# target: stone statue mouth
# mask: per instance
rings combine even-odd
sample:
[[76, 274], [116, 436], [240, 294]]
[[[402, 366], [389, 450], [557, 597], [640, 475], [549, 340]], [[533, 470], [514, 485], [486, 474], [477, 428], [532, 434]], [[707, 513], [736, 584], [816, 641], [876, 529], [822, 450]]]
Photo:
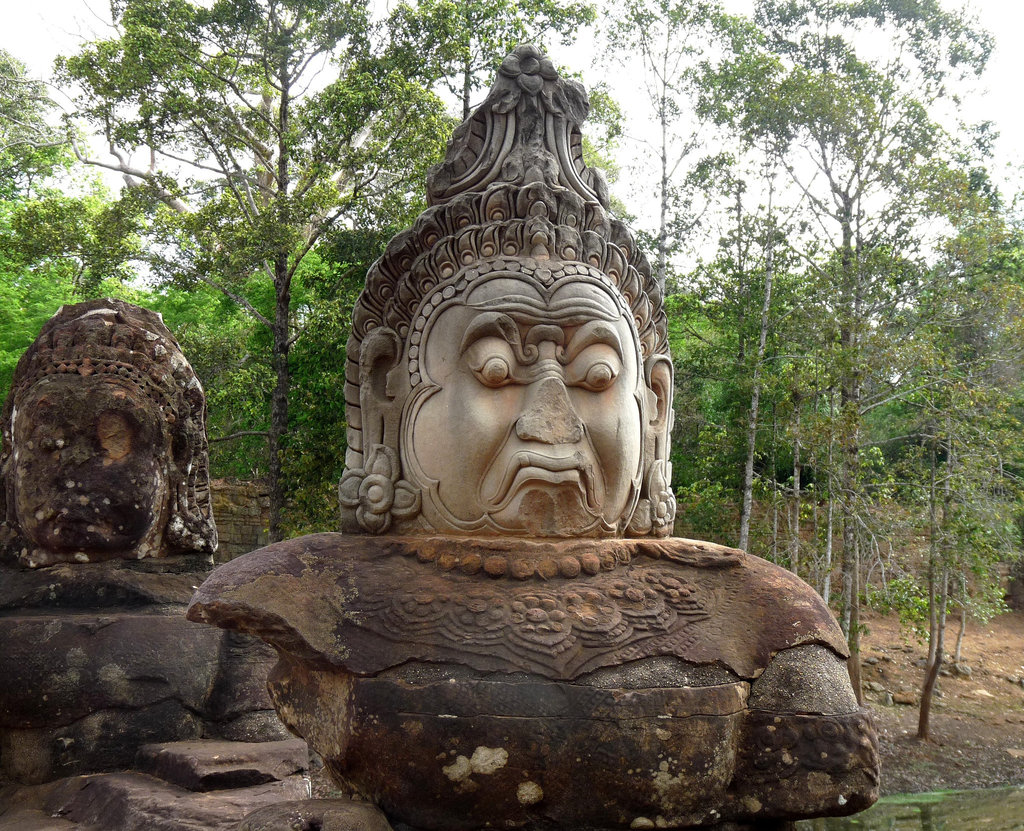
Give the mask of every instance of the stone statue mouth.
[[568, 485], [578, 488], [581, 501], [593, 515], [600, 515], [599, 501], [595, 490], [593, 465], [589, 463], [579, 451], [567, 456], [553, 456], [531, 450], [519, 450], [512, 455], [497, 486], [494, 496], [489, 500], [493, 511], [501, 511], [508, 507], [522, 488], [534, 483], [542, 485], [558, 487]]

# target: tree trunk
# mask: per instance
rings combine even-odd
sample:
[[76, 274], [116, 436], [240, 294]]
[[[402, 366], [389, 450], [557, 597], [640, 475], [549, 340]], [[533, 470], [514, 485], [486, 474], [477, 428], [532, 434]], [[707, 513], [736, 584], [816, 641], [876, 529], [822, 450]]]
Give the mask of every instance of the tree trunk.
[[747, 423], [747, 452], [744, 469], [741, 516], [738, 547], [743, 550], [747, 550], [749, 546], [749, 536], [752, 507], [752, 499], [754, 464], [756, 449], [756, 439], [760, 388], [756, 380], [751, 395], [751, 401]]
[[860, 640], [861, 628], [859, 620], [860, 570], [859, 545], [859, 536], [855, 535], [853, 566], [851, 570], [852, 581], [851, 592], [852, 602], [850, 606], [850, 628], [848, 642], [850, 653], [848, 668], [853, 688], [858, 704], [863, 704], [862, 676], [860, 654]]
[[928, 740], [930, 727], [930, 712], [936, 683], [943, 660], [945, 627], [946, 629], [946, 604], [948, 596], [948, 569], [944, 566], [941, 571], [941, 585], [939, 589], [939, 608], [934, 618], [935, 624], [934, 637], [930, 631], [930, 641], [934, 640], [935, 645], [934, 654], [927, 666], [926, 676], [922, 691], [919, 713], [919, 721], [916, 737], [921, 740]]
[[[826, 517], [825, 548], [823, 569], [824, 575], [821, 594], [827, 606], [830, 602], [833, 564], [833, 549], [835, 529], [835, 506], [834, 493], [836, 489], [834, 470], [834, 439], [830, 431], [827, 448], [827, 468], [828, 483]], [[834, 424], [834, 390], [830, 389], [828, 393], [829, 401], [830, 423]]]
[[273, 333], [273, 353], [272, 358], [275, 380], [271, 403], [271, 424], [269, 434], [269, 495], [270, 501], [269, 538], [272, 543], [282, 539], [282, 517], [284, 506], [284, 486], [282, 474], [283, 449], [282, 444], [288, 429], [288, 419], [290, 372], [288, 364], [289, 344], [289, 321], [290, 291], [285, 284], [283, 292], [281, 283], [287, 284], [287, 280], [281, 280], [282, 273], [288, 270], [287, 256], [275, 260], [275, 281], [278, 285]]
[[779, 501], [776, 474], [777, 431], [776, 408], [772, 405], [772, 426], [769, 480], [771, 484], [772, 526], [770, 553], [770, 560], [774, 563], [778, 562]]
[[[469, 118], [471, 110], [472, 78], [472, 69], [469, 57], [467, 57], [463, 66], [462, 115], [463, 121]], [[468, 45], [467, 47], [467, 55], [468, 53]]]
[[843, 541], [843, 620], [851, 654], [849, 661], [851, 679], [859, 702], [862, 696], [860, 687], [859, 624], [859, 553], [857, 527], [857, 499], [859, 492], [859, 447], [860, 401], [859, 349], [860, 291], [858, 270], [853, 241], [853, 200], [845, 195], [840, 219], [842, 231], [841, 268], [842, 280], [840, 322], [841, 369], [840, 378], [840, 417], [843, 423], [841, 455], [841, 499], [840, 504]]
[[659, 116], [661, 132], [660, 164], [661, 168], [660, 189], [660, 209], [656, 259], [656, 279], [660, 288], [664, 291], [667, 279], [668, 240], [668, 191], [669, 185], [668, 162], [668, 126], [667, 95], [663, 80], [661, 97], [659, 105]]
[[[272, 394], [269, 439], [269, 538], [272, 543], [282, 539], [282, 518], [285, 500], [282, 471], [284, 438], [288, 430], [288, 418], [290, 383], [289, 357], [290, 343], [289, 322], [290, 318], [291, 278], [288, 249], [276, 251], [273, 263], [275, 294], [275, 302], [273, 326], [272, 362], [275, 384]], [[289, 72], [286, 58], [282, 58], [280, 67], [281, 95], [278, 117], [277, 206], [282, 218], [287, 210], [290, 182], [290, 93]]]
[[[917, 739], [929, 740], [930, 713], [935, 686], [944, 656], [944, 639], [946, 624], [949, 576], [948, 563], [945, 557], [945, 537], [949, 520], [950, 488], [950, 469], [953, 463], [951, 448], [947, 443], [947, 468], [945, 478], [941, 521], [937, 519], [936, 471], [937, 467], [934, 440], [932, 446], [929, 513], [932, 539], [929, 548], [928, 585], [929, 595], [929, 655], [920, 703]], [[937, 567], [941, 559], [941, 570]]]
[[[747, 456], [745, 461], [739, 548], [747, 550], [749, 542], [749, 530], [752, 505], [753, 472], [756, 449], [756, 441], [759, 403], [761, 390], [761, 371], [766, 349], [773, 285], [773, 250], [769, 241], [765, 254], [765, 277], [757, 351], [752, 373], [751, 403], [747, 422]], [[737, 235], [741, 232], [740, 197], [738, 192], [737, 197]]]
[[801, 449], [800, 438], [801, 397], [799, 392], [794, 392], [793, 398], [796, 420], [793, 447], [793, 480], [791, 513], [790, 568], [794, 574], [799, 574], [800, 556], [800, 522], [801, 500], [801, 473], [802, 469], [800, 453]]
[[966, 629], [968, 616], [966, 608], [961, 605], [960, 613], [959, 628], [955, 645], [954, 663], [958, 664], [962, 662], [962, 647]]

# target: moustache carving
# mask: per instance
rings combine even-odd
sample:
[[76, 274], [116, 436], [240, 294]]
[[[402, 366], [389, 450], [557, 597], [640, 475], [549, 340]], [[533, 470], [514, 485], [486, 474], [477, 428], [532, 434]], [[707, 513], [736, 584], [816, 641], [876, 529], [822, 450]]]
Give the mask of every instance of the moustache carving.
[[555, 483], [572, 482], [580, 489], [581, 500], [589, 513], [599, 517], [600, 511], [594, 481], [595, 477], [593, 465], [578, 451], [569, 456], [554, 457], [531, 450], [519, 450], [511, 456], [499, 482], [495, 494], [490, 500], [494, 511], [504, 510], [511, 502], [518, 491], [517, 485], [521, 480], [523, 471], [533, 468], [553, 475], [552, 479]]

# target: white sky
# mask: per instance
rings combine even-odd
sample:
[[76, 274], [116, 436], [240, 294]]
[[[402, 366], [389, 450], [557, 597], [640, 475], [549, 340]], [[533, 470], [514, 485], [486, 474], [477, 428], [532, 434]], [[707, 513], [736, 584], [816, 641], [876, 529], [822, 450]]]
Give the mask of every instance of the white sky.
[[[982, 25], [996, 35], [996, 47], [981, 85], [984, 92], [971, 97], [962, 108], [967, 121], [992, 120], [999, 132], [994, 161], [994, 176], [1009, 198], [1021, 188], [1024, 133], [1024, 0], [967, 0], [968, 7], [976, 13]], [[31, 73], [40, 78], [48, 77], [56, 54], [72, 54], [83, 41], [108, 35], [109, 6], [106, 0], [4, 0], [0, 28], [0, 46], [27, 64]], [[568, 66], [579, 65], [584, 69], [586, 82], [593, 83], [601, 78], [600, 63], [594, 60], [592, 38], [586, 38], [574, 48], [552, 50], [555, 62]], [[617, 94], [628, 115], [633, 115], [637, 86]], [[639, 212], [642, 225], [647, 212], [639, 194], [621, 193], [631, 208]], [[753, 0], [725, 0], [727, 7], [738, 12], [750, 10]], [[644, 133], [643, 125], [627, 123], [627, 133]], [[623, 146], [623, 156], [642, 153], [642, 148]], [[951, 7], [965, 0], [947, 0], [947, 6]], [[55, 93], [58, 103], [67, 104]]]

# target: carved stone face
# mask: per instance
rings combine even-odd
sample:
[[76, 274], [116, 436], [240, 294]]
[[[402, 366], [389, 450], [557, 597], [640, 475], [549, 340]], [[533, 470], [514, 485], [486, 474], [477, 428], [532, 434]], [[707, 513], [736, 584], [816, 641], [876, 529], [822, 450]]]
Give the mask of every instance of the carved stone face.
[[403, 424], [403, 462], [424, 494], [423, 512], [435, 528], [547, 536], [617, 533], [636, 503], [642, 470], [644, 438], [644, 382], [635, 330], [606, 286], [596, 280], [579, 278], [547, 288], [516, 273], [499, 274], [440, 304], [423, 330], [419, 346], [412, 347], [423, 381], [411, 398]]
[[52, 376], [36, 383], [20, 400], [13, 419], [14, 454], [10, 487], [17, 519], [27, 540], [45, 551], [71, 553], [76, 560], [104, 559], [113, 554], [123, 558], [146, 557], [158, 550], [169, 507], [168, 478], [169, 441], [160, 408], [131, 383], [72, 374]]

